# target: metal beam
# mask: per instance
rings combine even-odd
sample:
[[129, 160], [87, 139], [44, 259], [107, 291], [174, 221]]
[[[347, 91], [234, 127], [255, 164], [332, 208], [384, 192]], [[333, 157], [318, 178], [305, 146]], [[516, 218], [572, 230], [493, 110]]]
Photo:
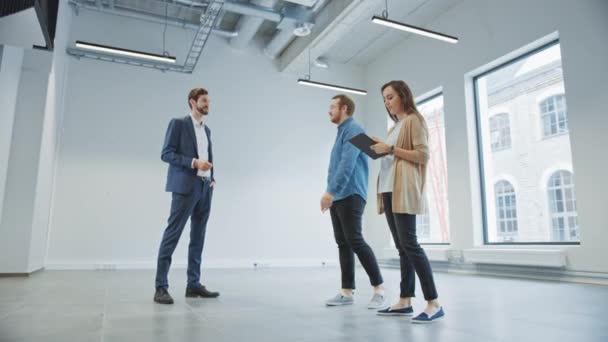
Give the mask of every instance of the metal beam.
[[166, 63], [143, 60], [138, 58], [121, 56], [108, 53], [90, 51], [79, 48], [67, 48], [67, 53], [78, 58], [83, 57], [112, 62], [152, 68], [164, 71], [172, 71], [186, 73], [192, 73], [211, 33], [223, 5], [223, 0], [212, 0], [207, 7], [206, 11], [201, 14], [200, 23], [183, 65], [175, 65]]
[[184, 64], [184, 68], [186, 71], [191, 73], [194, 69], [210, 35], [216, 23], [216, 21], [221, 11], [224, 4], [224, 0], [212, 0], [209, 4], [205, 12], [200, 16], [200, 25], [197, 31], [185, 61]]
[[[165, 17], [152, 14], [144, 14], [131, 10], [114, 7], [114, 9], [108, 8], [99, 8], [82, 0], [70, 0], [70, 5], [75, 6], [75, 10], [82, 8], [88, 10], [134, 19], [165, 25]], [[194, 24], [170, 18], [166, 19], [166, 21], [168, 26], [176, 27], [193, 31], [198, 29], [199, 25]], [[234, 31], [230, 31], [215, 29], [212, 32], [224, 37], [234, 37], [238, 36], [238, 33]]]

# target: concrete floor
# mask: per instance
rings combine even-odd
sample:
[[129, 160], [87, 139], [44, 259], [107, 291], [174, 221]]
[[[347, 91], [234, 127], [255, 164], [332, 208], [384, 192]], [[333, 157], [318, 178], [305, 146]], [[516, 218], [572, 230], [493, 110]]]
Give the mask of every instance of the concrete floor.
[[[186, 275], [183, 269], [172, 269], [170, 291], [176, 302], [170, 307], [152, 302], [154, 271], [43, 271], [26, 278], [0, 278], [0, 341], [59, 341], [63, 342], [108, 341], [302, 341], [461, 341], [465, 342], [486, 341], [608, 341], [608, 287], [563, 283], [470, 276], [437, 273], [436, 278], [440, 299], [446, 312], [445, 320], [429, 325], [414, 325], [405, 317], [381, 317], [365, 307], [372, 293], [363, 269], [357, 269], [358, 288], [355, 305], [346, 307], [324, 307], [324, 300], [336, 294], [340, 283], [338, 268], [320, 268], [280, 269], [211, 269], [203, 272], [208, 288], [222, 292], [218, 299], [186, 299], [184, 295]], [[398, 297], [399, 270], [382, 269], [391, 302]], [[418, 297], [413, 301], [416, 314], [425, 306], [418, 286]]]

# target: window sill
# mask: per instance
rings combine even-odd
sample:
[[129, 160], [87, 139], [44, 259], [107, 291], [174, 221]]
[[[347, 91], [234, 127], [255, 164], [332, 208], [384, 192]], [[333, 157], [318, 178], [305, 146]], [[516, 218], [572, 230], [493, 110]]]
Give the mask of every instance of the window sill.
[[567, 132], [561, 132], [549, 135], [542, 135], [541, 137], [541, 141], [548, 140], [552, 139], [553, 138], [564, 136], [569, 134], [569, 131], [565, 131]]

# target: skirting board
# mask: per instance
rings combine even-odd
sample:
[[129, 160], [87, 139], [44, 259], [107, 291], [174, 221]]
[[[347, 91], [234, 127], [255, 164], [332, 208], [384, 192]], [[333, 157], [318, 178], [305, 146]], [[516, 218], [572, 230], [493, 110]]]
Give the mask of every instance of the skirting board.
[[[600, 285], [608, 285], [608, 273], [573, 271], [562, 268], [535, 266], [503, 265], [481, 264], [448, 262], [440, 261], [431, 261], [433, 271], [456, 274], [476, 275], [541, 280], [550, 281], [569, 282]], [[380, 260], [381, 266], [389, 268], [399, 268], [399, 259], [395, 258]]]
[[19, 277], [28, 277], [36, 273], [44, 270], [44, 268], [39, 268], [29, 272], [5, 273], [1, 273], [0, 271], [0, 278]]
[[[219, 259], [215, 260], [203, 260], [202, 267], [207, 269], [220, 268], [277, 268], [300, 267], [333, 267], [338, 265], [337, 260], [333, 259], [234, 259]], [[68, 261], [63, 262], [51, 261], [45, 265], [45, 270], [106, 270], [143, 269], [156, 269], [156, 261], [129, 262], [113, 261], [98, 261], [77, 263]], [[187, 261], [182, 260], [172, 262], [172, 268], [187, 268]]]

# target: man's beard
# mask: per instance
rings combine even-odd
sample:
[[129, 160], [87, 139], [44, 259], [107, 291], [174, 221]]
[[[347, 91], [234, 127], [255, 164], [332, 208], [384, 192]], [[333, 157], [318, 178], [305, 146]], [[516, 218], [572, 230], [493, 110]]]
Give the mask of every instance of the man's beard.
[[202, 114], [203, 115], [208, 115], [208, 108], [205, 109], [205, 107], [197, 107], [198, 112]]

